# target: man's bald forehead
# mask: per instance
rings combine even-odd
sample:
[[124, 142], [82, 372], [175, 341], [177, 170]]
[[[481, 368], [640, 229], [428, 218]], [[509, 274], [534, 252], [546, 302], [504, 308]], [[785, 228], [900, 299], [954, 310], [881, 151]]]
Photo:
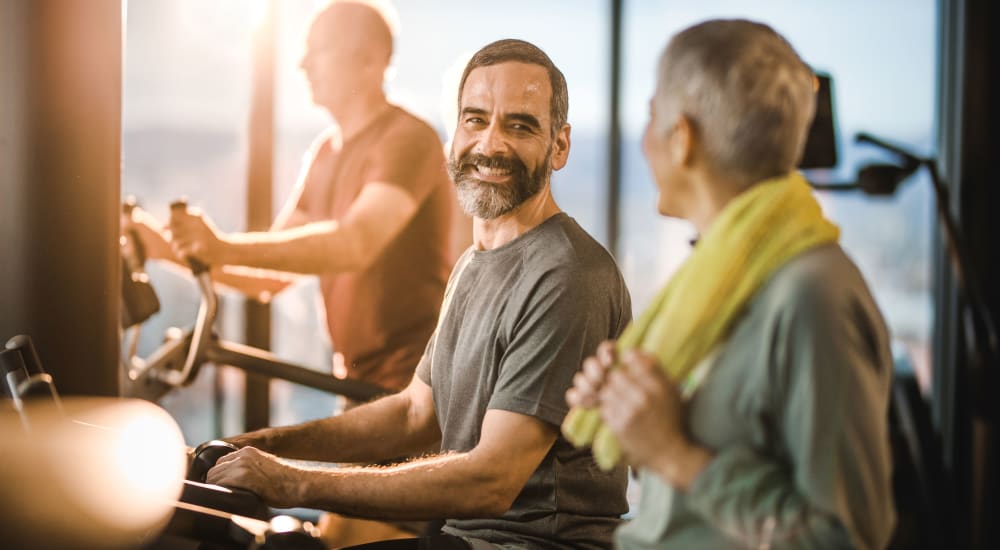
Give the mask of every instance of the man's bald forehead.
[[387, 54], [391, 56], [393, 45], [393, 26], [391, 14], [387, 12], [387, 7], [374, 2], [363, 0], [335, 0], [328, 3], [316, 13], [312, 21], [310, 35], [320, 35], [311, 39], [326, 42], [341, 43], [346, 37], [352, 37], [357, 41], [363, 41], [368, 48], [374, 46], [384, 48]]

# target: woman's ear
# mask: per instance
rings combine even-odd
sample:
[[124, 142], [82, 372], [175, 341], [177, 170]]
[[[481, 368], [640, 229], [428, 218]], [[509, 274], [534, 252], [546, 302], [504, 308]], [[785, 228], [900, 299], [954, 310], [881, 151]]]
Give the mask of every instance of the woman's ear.
[[694, 157], [694, 147], [696, 138], [693, 125], [686, 115], [680, 114], [669, 139], [669, 146], [671, 154], [678, 165], [682, 165], [689, 166]]

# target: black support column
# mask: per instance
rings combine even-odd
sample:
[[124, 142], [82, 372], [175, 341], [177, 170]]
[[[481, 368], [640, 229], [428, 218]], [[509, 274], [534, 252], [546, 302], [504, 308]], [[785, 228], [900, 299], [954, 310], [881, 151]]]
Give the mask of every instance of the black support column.
[[612, 255], [617, 257], [619, 251], [620, 227], [621, 165], [621, 130], [620, 109], [622, 54], [623, 0], [609, 0], [610, 13], [610, 76], [608, 150], [608, 168], [607, 207], [606, 212], [607, 246]]
[[122, 0], [0, 0], [0, 344], [15, 334], [28, 333], [36, 344], [41, 360], [62, 394], [118, 395], [119, 254], [118, 250], [121, 142]]
[[[991, 25], [995, 18], [995, 6], [987, 0], [941, 1], [939, 11], [941, 36], [938, 151], [942, 176], [949, 182], [954, 211], [966, 241], [970, 270], [981, 282], [981, 307], [989, 311], [995, 321], [1000, 319], [1000, 248], [995, 240], [1000, 230], [997, 206], [1000, 201], [996, 172], [996, 129], [1000, 123], [1000, 110], [995, 99], [997, 75], [991, 53], [996, 51], [997, 37]], [[1000, 356], [989, 353], [986, 339], [975, 339], [982, 358], [979, 362], [970, 357], [968, 338], [976, 332], [963, 325], [960, 310], [962, 298], [939, 241], [937, 283], [934, 398], [935, 417], [940, 426], [945, 452], [944, 460], [956, 489], [958, 503], [955, 547], [979, 549], [996, 548], [1000, 541], [1000, 525], [995, 520], [1000, 489], [1000, 461], [998, 427], [1000, 420]]]
[[[272, 187], [275, 62], [278, 7], [274, 0], [268, 0], [265, 15], [254, 32], [253, 75], [248, 135], [247, 227], [248, 231], [266, 231], [272, 223]], [[269, 389], [270, 378], [247, 373], [244, 416], [246, 430], [255, 430], [269, 425], [270, 394]], [[257, 348], [270, 349], [271, 318], [269, 305], [248, 299], [246, 303], [245, 330], [246, 343]]]

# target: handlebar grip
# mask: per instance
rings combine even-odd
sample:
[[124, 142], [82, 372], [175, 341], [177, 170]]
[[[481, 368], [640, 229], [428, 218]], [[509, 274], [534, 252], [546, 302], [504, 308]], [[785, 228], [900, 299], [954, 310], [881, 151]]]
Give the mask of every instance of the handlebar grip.
[[[187, 257], [185, 259], [191, 269], [193, 274], [196, 276], [209, 271], [209, 266], [197, 258]], [[178, 211], [186, 211], [188, 204], [186, 198], [181, 198], [170, 203], [171, 214]]]
[[[139, 237], [138, 232], [133, 229], [126, 229], [124, 232], [132, 247], [132, 255], [134, 258], [134, 262], [129, 261], [129, 266], [132, 271], [141, 270], [146, 260], [146, 253], [143, 241]], [[130, 195], [122, 202], [122, 214], [126, 217], [131, 218], [133, 211], [138, 205], [138, 201], [134, 195]]]
[[5, 350], [16, 350], [21, 356], [25, 370], [30, 375], [37, 374], [41, 374], [45, 372], [35, 347], [30, 336], [20, 334], [13, 337], [8, 340], [5, 345]]
[[0, 372], [3, 376], [7, 396], [14, 400], [15, 407], [17, 407], [19, 402], [19, 389], [20, 385], [24, 380], [28, 379], [29, 375], [22, 356], [19, 350], [15, 349], [0, 349]]
[[122, 213], [127, 216], [130, 216], [135, 207], [138, 205], [138, 201], [134, 195], [128, 195], [122, 204]]
[[201, 444], [193, 450], [191, 459], [189, 465], [187, 479], [205, 484], [208, 471], [212, 468], [221, 457], [238, 450], [238, 447], [228, 442], [217, 440], [211, 440]]
[[208, 265], [193, 257], [188, 257], [186, 260], [192, 272], [196, 276], [208, 272], [210, 268]]

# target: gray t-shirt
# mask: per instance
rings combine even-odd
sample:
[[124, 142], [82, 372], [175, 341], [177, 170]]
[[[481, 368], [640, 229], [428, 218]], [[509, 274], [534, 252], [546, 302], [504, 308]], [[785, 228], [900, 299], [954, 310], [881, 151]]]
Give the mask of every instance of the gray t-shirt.
[[717, 453], [711, 463], [701, 472], [688, 493], [675, 491], [653, 474], [643, 472], [638, 517], [617, 532], [617, 547], [629, 550], [668, 548], [884, 548], [894, 524], [887, 411], [892, 364], [886, 326], [860, 273], [839, 246], [829, 245], [804, 253], [781, 268], [752, 300], [713, 359], [712, 370], [688, 404], [687, 428], [694, 439]]
[[[616, 338], [631, 319], [630, 298], [622, 276], [610, 254], [566, 214], [557, 214], [503, 247], [486, 251], [470, 250], [459, 260], [448, 286], [440, 323], [417, 368], [417, 376], [431, 386], [442, 435], [442, 451], [467, 452], [476, 446], [487, 409], [505, 410], [535, 417], [558, 428], [568, 410], [564, 396], [585, 357], [592, 354], [601, 341]], [[608, 474], [599, 470], [588, 449], [578, 450], [560, 436], [507, 512], [500, 518], [448, 520], [445, 533], [521, 548], [608, 548], [621, 515], [628, 510], [625, 498], [626, 474], [622, 467]]]

